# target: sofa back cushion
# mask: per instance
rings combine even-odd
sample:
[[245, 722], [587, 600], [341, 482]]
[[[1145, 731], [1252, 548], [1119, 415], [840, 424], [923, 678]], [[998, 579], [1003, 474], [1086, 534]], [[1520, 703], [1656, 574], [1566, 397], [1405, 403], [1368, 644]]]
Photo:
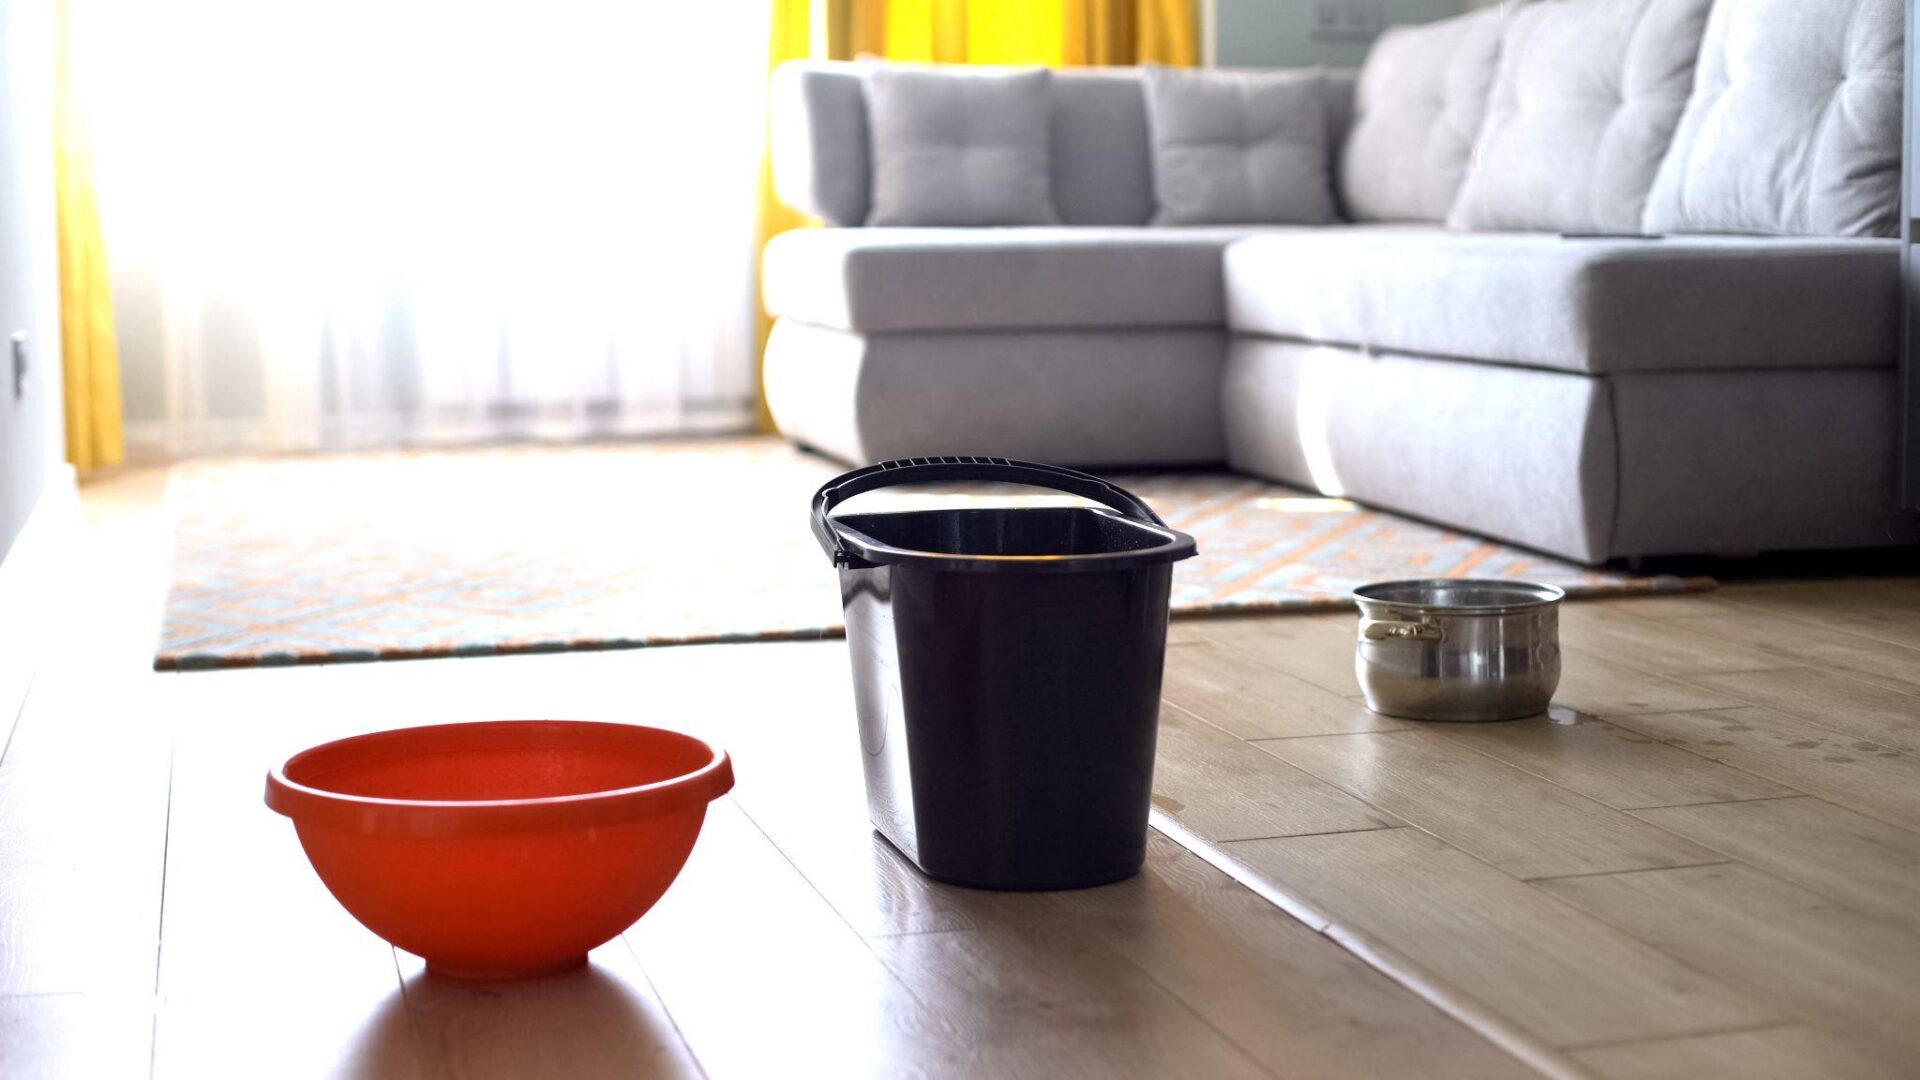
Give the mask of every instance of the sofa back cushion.
[[870, 206], [870, 168], [864, 82], [861, 66], [851, 63], [799, 60], [782, 63], [772, 71], [769, 88], [769, 149], [774, 192], [783, 204], [837, 227], [864, 223]]
[[1155, 224], [1174, 225], [1274, 223], [1325, 224], [1338, 218], [1332, 195], [1328, 122], [1320, 72], [1313, 70], [1258, 72], [1196, 71], [1156, 68], [1146, 71], [1146, 103], [1152, 147]]
[[[789, 61], [774, 70], [770, 88], [771, 153], [775, 191], [783, 203], [838, 227], [866, 224], [872, 207], [870, 112], [866, 79], [879, 65], [868, 61]], [[1054, 71], [1050, 80], [1051, 182], [1054, 207], [1060, 223], [1074, 225], [1143, 225], [1152, 217], [1154, 204], [1144, 96], [1138, 71], [1129, 69]]]
[[[772, 166], [776, 193], [785, 204], [839, 227], [865, 224], [871, 207], [870, 123], [865, 78], [876, 63], [807, 60], [783, 63], [774, 73], [770, 90]], [[1052, 191], [1057, 216], [1064, 225], [1146, 225], [1154, 214], [1152, 166], [1142, 76], [1139, 69], [1056, 69], [1051, 77]], [[1336, 151], [1348, 124], [1355, 76], [1351, 68], [1323, 71], [1324, 105]]]
[[1091, 225], [1141, 225], [1151, 218], [1154, 208], [1146, 104], [1137, 70], [1056, 71], [1052, 86], [1052, 176], [1055, 204], [1063, 223]]
[[997, 226], [1053, 224], [1059, 221], [1053, 202], [1051, 173], [1050, 74], [1047, 70], [933, 70], [884, 66], [869, 71], [867, 82], [872, 169], [872, 203], [866, 223], [878, 226]]
[[1446, 218], [1464, 179], [1494, 79], [1505, 12], [1497, 8], [1423, 25], [1390, 27], [1373, 45], [1361, 70], [1353, 101], [1354, 117], [1340, 160], [1339, 195], [1348, 216], [1357, 221], [1440, 222]]
[[1481, 230], [1530, 230], [1638, 233], [1648, 194], [1692, 88], [1695, 61], [1712, 2], [1708, 0], [1543, 0], [1517, 8], [1507, 19], [1494, 86], [1469, 173], [1447, 221], [1454, 227]]
[[1729, 232], [1790, 235], [1888, 236], [1897, 235], [1901, 165], [1903, 4], [1898, 0], [1724, 0], [1715, 9], [1703, 43], [1696, 86], [1649, 200], [1644, 225], [1652, 232]]

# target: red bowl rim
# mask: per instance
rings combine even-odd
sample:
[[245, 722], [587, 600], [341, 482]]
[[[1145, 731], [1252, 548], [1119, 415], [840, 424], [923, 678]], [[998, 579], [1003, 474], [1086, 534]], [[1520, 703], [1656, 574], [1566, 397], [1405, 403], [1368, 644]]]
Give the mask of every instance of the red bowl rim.
[[[441, 837], [569, 830], [626, 823], [703, 805], [729, 792], [735, 782], [728, 754], [693, 736], [660, 728], [610, 722], [548, 719], [463, 722], [388, 729], [326, 742], [298, 752], [266, 775], [265, 803], [301, 826], [313, 824], [356, 832], [421, 837]], [[467, 749], [476, 746], [539, 746], [527, 736], [563, 738], [590, 728], [648, 731], [693, 743], [711, 755], [704, 765], [688, 773], [644, 785], [561, 796], [495, 800], [414, 800], [354, 795], [315, 788], [287, 776], [306, 757], [349, 744], [428, 739], [457, 730]]]

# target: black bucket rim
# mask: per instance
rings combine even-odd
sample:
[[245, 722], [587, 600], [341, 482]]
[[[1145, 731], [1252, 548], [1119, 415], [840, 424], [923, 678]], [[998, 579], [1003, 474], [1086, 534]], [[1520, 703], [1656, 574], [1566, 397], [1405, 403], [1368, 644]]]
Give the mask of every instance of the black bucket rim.
[[962, 554], [898, 547], [860, 530], [844, 518], [833, 519], [833, 530], [848, 554], [871, 566], [912, 566], [943, 571], [1003, 573], [1064, 573], [1125, 570], [1168, 564], [1188, 558], [1198, 553], [1194, 537], [1164, 525], [1145, 521], [1102, 507], [970, 507], [957, 509], [930, 509], [849, 515], [854, 519], [865, 517], [897, 517], [998, 511], [1027, 512], [1035, 509], [1069, 513], [1096, 514], [1116, 520], [1133, 529], [1160, 537], [1163, 542], [1151, 547], [1082, 554], [1034, 554], [1012, 555]]
[[[847, 473], [827, 483], [814, 495], [811, 512], [813, 533], [838, 569], [855, 570], [885, 565], [907, 565], [964, 572], [1062, 573], [1132, 569], [1175, 562], [1198, 554], [1194, 537], [1169, 527], [1136, 495], [1099, 477], [1063, 467], [996, 457], [965, 455], [889, 460]], [[1103, 504], [1099, 507], [1064, 508], [1107, 514], [1165, 538], [1157, 547], [1090, 554], [1046, 555], [968, 555], [897, 548], [866, 534], [857, 534], [829, 515], [839, 503], [859, 493], [901, 483], [984, 481], [1010, 483], [1066, 492]], [[862, 544], [850, 544], [851, 535], [858, 535]]]

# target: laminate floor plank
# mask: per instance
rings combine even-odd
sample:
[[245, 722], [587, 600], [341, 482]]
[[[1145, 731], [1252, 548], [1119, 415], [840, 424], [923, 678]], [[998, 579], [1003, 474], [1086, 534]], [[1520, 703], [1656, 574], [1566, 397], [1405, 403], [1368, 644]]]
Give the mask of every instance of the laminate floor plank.
[[[34, 675], [34, 667], [22, 658], [0, 654], [0, 764], [4, 764], [4, 752], [10, 740], [19, 717], [24, 711]], [[0, 643], [0, 651], [6, 648]]]
[[979, 1043], [1000, 1038], [1018, 1042], [1024, 1034], [973, 1022], [956, 1001], [924, 1000], [891, 973], [859, 935], [832, 909], [729, 798], [714, 803], [701, 838], [681, 876], [656, 907], [623, 935], [706, 1075], [715, 1078], [832, 1074], [837, 1076], [964, 1075]]
[[1848, 735], [1908, 751], [1920, 751], [1920, 696], [1867, 682], [1850, 675], [1809, 667], [1778, 671], [1693, 676], [1691, 680], [1712, 691], [1736, 697], [1752, 705], [1766, 707]]
[[1629, 598], [1581, 601], [1582, 606], [1605, 607], [1643, 618], [1663, 620], [1677, 618], [1717, 616], [1738, 611], [1727, 599], [1730, 591], [1738, 591], [1737, 585], [1731, 590], [1725, 588], [1696, 593], [1635, 596]]
[[1910, 1067], [1920, 1060], [1920, 981], [1920, 938], [1881, 920], [1858, 914], [1818, 894], [1741, 864], [1582, 877], [1539, 883], [1538, 887], [1787, 1013], [1840, 1034], [1871, 1059], [1887, 1067]]
[[0, 1075], [19, 1080], [143, 1077], [148, 1074], [153, 1026], [153, 997], [150, 989], [136, 993], [71, 993], [0, 996]]
[[1279, 618], [1221, 618], [1193, 620], [1180, 624], [1191, 628], [1196, 635], [1239, 651], [1260, 662], [1345, 699], [1358, 691], [1355, 671], [1356, 649], [1356, 616], [1351, 611], [1328, 614], [1297, 615]]
[[1559, 634], [1563, 644], [1654, 675], [1682, 676], [1700, 673], [1758, 671], [1794, 665], [1773, 655], [1728, 641], [1725, 637], [1694, 631], [1690, 626], [1674, 621], [1649, 625], [1653, 621], [1633, 615], [1628, 605], [1582, 604], [1562, 604], [1559, 615]]
[[1262, 749], [1266, 744], [1249, 744], [1171, 704], [1162, 709], [1154, 784], [1154, 804], [1177, 818], [1184, 827], [1212, 841], [1221, 841], [1348, 831], [1401, 825], [1396, 817]]
[[1744, 584], [1721, 591], [1728, 601], [1743, 608], [1774, 612], [1833, 628], [1905, 645], [1920, 637], [1920, 578], [1899, 578], [1816, 580]]
[[114, 996], [152, 992], [159, 938], [169, 773], [169, 744], [162, 727], [125, 727], [90, 710], [110, 707], [118, 695], [87, 691], [62, 674], [46, 673], [37, 684], [0, 768], [0, 994], [102, 993]]
[[624, 1077], [697, 1078], [701, 1071], [624, 941], [617, 940], [592, 952], [587, 968], [546, 978], [501, 982], [450, 979], [427, 973], [424, 962], [404, 952], [396, 954], [404, 981], [403, 1003], [430, 1077], [466, 1080], [564, 1077], [575, 1080]]
[[1554, 709], [1551, 717], [1492, 723], [1433, 725], [1429, 730], [1464, 746], [1512, 765], [1616, 809], [1627, 809], [1780, 797], [1798, 794], [1792, 788], [1704, 758], [1624, 727], [1568, 710]]
[[1674, 620], [1674, 624], [1702, 634], [1714, 635], [1777, 659], [1780, 667], [1812, 667], [1909, 693], [1920, 693], [1920, 631], [1907, 642], [1896, 642], [1768, 611], [1733, 607], [1731, 613]]
[[752, 808], [754, 823], [770, 822], [761, 829], [831, 907], [860, 935], [958, 930], [1005, 924], [1024, 924], [1038, 917], [1026, 895], [951, 888], [922, 875], [907, 858], [869, 825], [864, 816], [835, 818], [826, 823], [810, 815], [785, 815], [759, 791], [739, 805]]
[[[230, 727], [217, 734], [184, 735], [175, 749], [154, 1054], [155, 1076], [188, 1078], [253, 1074], [269, 1061], [281, 1076], [369, 1075], [408, 1078], [430, 1075], [408, 1020], [392, 949], [355, 921], [329, 894], [306, 861], [289, 823], [261, 804], [266, 754], [259, 745], [279, 741], [272, 729]], [[193, 691], [186, 675], [176, 688]]]
[[1615, 1045], [1575, 1051], [1572, 1056], [1604, 1080], [1698, 1080], [1715, 1076], [1745, 1080], [1897, 1080], [1912, 1074], [1860, 1056], [1848, 1042], [1805, 1025], [1788, 1025], [1758, 1029]]
[[158, 939], [159, 878], [132, 880], [109, 869], [61, 867], [44, 864], [0, 863], [0, 994], [151, 993]]
[[15, 743], [0, 767], [0, 861], [33, 862], [155, 875], [151, 883], [157, 901], [159, 860], [165, 841], [171, 742], [165, 723], [98, 722], [99, 711], [111, 708], [111, 697], [71, 693], [47, 680], [24, 711]]
[[1572, 1046], [1716, 1031], [1786, 1020], [1787, 1015], [1683, 964], [1659, 950], [1417, 829], [1397, 829], [1323, 836], [1247, 841], [1221, 845], [1235, 858], [1350, 930], [1392, 949], [1463, 998], [1476, 1002], [1554, 1046]]
[[1168, 644], [1186, 644], [1201, 643], [1211, 640], [1207, 630], [1211, 619], [1187, 618], [1189, 619], [1170, 619], [1167, 634]]
[[974, 1034], [960, 1072], [980, 1076], [1036, 1076], [1051, 1062], [1065, 1063], [1055, 1075], [1156, 1078], [1179, 1074], [1227, 1078], [1265, 1078], [1274, 1076], [1174, 995], [1083, 928], [1060, 924], [1042, 929], [1010, 928], [930, 932], [877, 937], [872, 943], [877, 955], [923, 1000], [934, 1004], [948, 1023]]
[[1561, 680], [1552, 700], [1555, 705], [1607, 719], [1646, 713], [1712, 710], [1744, 704], [1741, 700], [1675, 679], [1646, 673], [1598, 653], [1563, 643]]
[[1210, 640], [1168, 645], [1162, 697], [1229, 733], [1248, 739], [1405, 729], [1412, 723], [1374, 714], [1355, 700], [1285, 673], [1271, 662], [1235, 647]]
[[1157, 832], [1150, 833], [1148, 864], [1141, 877], [1110, 886], [1045, 895], [1056, 919], [1087, 930], [1184, 1001], [1233, 1042], [1278, 1075], [1330, 1078], [1400, 1076], [1487, 1078], [1532, 1076], [1534, 1071], [1365, 964], [1342, 947], [1261, 898], [1195, 854]]
[[1650, 714], [1619, 718], [1619, 724], [1717, 761], [1733, 766], [1890, 823], [1920, 832], [1920, 755], [1844, 735], [1770, 709], [1749, 707], [1701, 713]]
[[1920, 834], [1861, 815], [1816, 798], [1799, 797], [1712, 805], [1681, 806], [1635, 811], [1635, 816], [1865, 913], [1920, 933]]
[[1520, 769], [1463, 747], [1433, 730], [1262, 741], [1255, 745], [1521, 879], [1696, 864], [1724, 859], [1718, 853], [1682, 839]]

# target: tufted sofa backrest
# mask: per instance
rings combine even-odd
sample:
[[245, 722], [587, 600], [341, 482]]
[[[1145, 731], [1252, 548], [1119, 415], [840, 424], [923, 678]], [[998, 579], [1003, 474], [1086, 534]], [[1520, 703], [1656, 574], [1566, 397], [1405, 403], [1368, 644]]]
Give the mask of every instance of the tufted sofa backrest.
[[[1053, 197], [1062, 223], [1072, 225], [1145, 225], [1155, 212], [1145, 98], [1138, 69], [1059, 69], [1052, 80], [1051, 159]], [[864, 224], [869, 206], [870, 158], [863, 78], [866, 62], [794, 61], [775, 70], [770, 99], [775, 190], [784, 203], [836, 226]], [[1341, 137], [1349, 125], [1354, 76], [1351, 71], [1329, 70], [1323, 74], [1331, 130]]]
[[1699, 54], [1693, 91], [1653, 186], [1644, 219], [1648, 231], [1847, 236], [1897, 236], [1901, 169], [1904, 21], [1903, 0], [1717, 0]]

